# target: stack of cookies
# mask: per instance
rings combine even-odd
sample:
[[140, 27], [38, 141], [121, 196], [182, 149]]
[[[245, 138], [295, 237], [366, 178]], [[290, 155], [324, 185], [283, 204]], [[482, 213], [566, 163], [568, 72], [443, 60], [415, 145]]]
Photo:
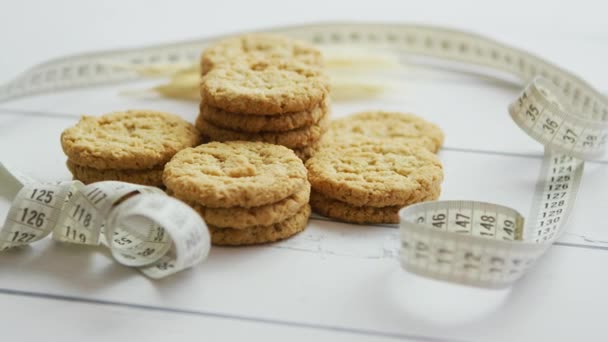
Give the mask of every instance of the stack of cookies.
[[437, 126], [411, 114], [383, 112], [365, 112], [332, 122], [330, 129], [321, 142], [319, 151], [306, 162], [312, 187], [311, 199], [310, 203], [313, 209], [320, 214], [347, 222], [360, 223], [399, 223], [398, 212], [402, 207], [419, 202], [437, 199], [440, 193], [443, 174], [441, 162], [435, 154], [443, 142], [443, 133]]
[[124, 112], [118, 112], [95, 117], [83, 116], [76, 125], [65, 130], [61, 136], [62, 149], [68, 158], [67, 165], [74, 178], [86, 184], [99, 181], [112, 180], [162, 187], [162, 174], [164, 166], [177, 152], [185, 148], [200, 144], [200, 137], [193, 125], [175, 115], [147, 110], [131, 110]]
[[307, 172], [302, 161], [289, 149], [282, 146], [259, 142], [239, 142], [214, 142], [183, 150], [176, 154], [166, 166], [163, 175], [163, 180], [169, 194], [191, 205], [205, 220], [211, 232], [212, 242], [217, 245], [246, 245], [266, 243], [289, 237], [305, 229], [311, 210], [309, 205], [310, 185], [307, 179]]
[[322, 135], [327, 130], [330, 107], [329, 98], [329, 81], [324, 72], [321, 52], [308, 43], [273, 35], [259, 34], [227, 39], [208, 48], [203, 54], [201, 64], [202, 71], [200, 112], [195, 125], [207, 141], [257, 141], [283, 145], [293, 150], [300, 158], [305, 160], [313, 154]]

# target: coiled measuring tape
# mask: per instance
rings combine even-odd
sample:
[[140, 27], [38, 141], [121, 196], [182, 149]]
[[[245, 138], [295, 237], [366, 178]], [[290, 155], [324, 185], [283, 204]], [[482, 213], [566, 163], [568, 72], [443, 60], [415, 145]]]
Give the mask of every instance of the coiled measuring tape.
[[0, 163], [0, 183], [3, 196], [13, 200], [4, 224], [0, 229], [0, 251], [36, 242], [51, 234], [55, 241], [85, 245], [98, 245], [102, 243], [109, 247], [114, 258], [123, 265], [136, 267], [148, 277], [161, 278], [197, 264], [206, 257], [210, 248], [210, 238], [207, 227], [201, 217], [186, 204], [166, 195], [158, 188], [113, 181], [98, 182], [85, 186], [80, 181], [61, 182], [53, 184], [41, 183], [12, 171]]
[[[430, 277], [484, 287], [507, 286], [522, 276], [558, 237], [575, 200], [585, 160], [593, 159], [602, 155], [608, 142], [608, 100], [581, 79], [533, 55], [477, 35], [434, 27], [392, 24], [349, 24], [338, 23], [287, 27], [267, 30], [320, 44], [372, 47], [423, 55], [497, 69], [518, 77], [526, 87], [508, 111], [517, 125], [546, 148], [530, 216], [527, 221], [515, 210], [495, 204], [467, 201], [441, 201], [422, 203], [405, 208], [400, 212], [402, 239], [402, 264], [407, 270]], [[212, 39], [70, 57], [52, 61], [35, 67], [7, 85], [0, 87], [0, 101], [43, 92], [129, 80], [139, 77], [134, 69], [119, 66], [148, 66], [171, 63], [196, 63], [201, 51]]]

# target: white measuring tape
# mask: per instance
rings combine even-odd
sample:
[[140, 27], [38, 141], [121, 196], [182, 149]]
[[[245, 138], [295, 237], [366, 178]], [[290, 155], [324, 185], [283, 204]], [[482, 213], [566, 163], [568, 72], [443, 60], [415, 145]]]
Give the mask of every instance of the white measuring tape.
[[[527, 221], [515, 210], [494, 204], [464, 201], [436, 201], [411, 206], [401, 210], [402, 264], [406, 269], [423, 275], [451, 281], [486, 287], [506, 286], [517, 280], [558, 237], [574, 202], [583, 168], [583, 161], [602, 156], [608, 141], [608, 100], [582, 80], [540, 58], [483, 37], [457, 31], [431, 27], [393, 24], [320, 24], [279, 28], [270, 31], [321, 44], [342, 45], [356, 45], [424, 55], [496, 69], [512, 74], [528, 84], [520, 96], [509, 108], [512, 119], [530, 136], [545, 146], [545, 155], [537, 185], [531, 215]], [[65, 58], [39, 65], [0, 89], [0, 101], [43, 92], [129, 80], [139, 78], [135, 71], [120, 66], [149, 66], [171, 63], [197, 63], [201, 51], [211, 39]], [[127, 263], [129, 258], [123, 256], [118, 259]]]
[[53, 184], [37, 182], [27, 177], [12, 172], [0, 163], [0, 184], [3, 197], [8, 197], [12, 202], [4, 224], [0, 229], [0, 250], [26, 245], [42, 239], [51, 233], [55, 241], [87, 245], [98, 245], [102, 243], [109, 247], [115, 259], [123, 265], [136, 267], [150, 278], [161, 278], [197, 264], [205, 258], [210, 248], [210, 237], [206, 225], [199, 215], [186, 204], [166, 195], [158, 188], [113, 181], [99, 182], [85, 186], [79, 181], [61, 182]]

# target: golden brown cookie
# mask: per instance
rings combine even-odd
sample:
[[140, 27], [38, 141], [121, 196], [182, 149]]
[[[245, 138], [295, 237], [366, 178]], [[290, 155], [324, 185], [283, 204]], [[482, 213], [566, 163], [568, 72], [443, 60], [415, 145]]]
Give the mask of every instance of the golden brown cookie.
[[79, 165], [67, 160], [66, 164], [74, 179], [79, 180], [85, 184], [88, 184], [100, 181], [114, 180], [137, 184], [161, 187], [163, 186], [162, 179], [163, 168], [161, 167], [146, 169], [123, 169], [119, 170], [115, 169], [111, 169], [101, 170]]
[[306, 163], [309, 173], [309, 179], [313, 190], [331, 198], [357, 206], [368, 206], [381, 207], [399, 205], [406, 203], [414, 203], [428, 197], [439, 189], [443, 178], [442, 166], [437, 156], [420, 145], [393, 144], [376, 140], [364, 140], [346, 145], [320, 148]]
[[236, 131], [219, 127], [199, 116], [195, 123], [196, 127], [207, 140], [212, 141], [258, 141], [285, 146], [291, 148], [302, 148], [316, 143], [327, 129], [329, 120], [326, 114], [315, 124], [289, 131], [283, 132], [271, 132], [251, 133]]
[[232, 113], [213, 107], [201, 104], [200, 109], [200, 117], [218, 127], [237, 131], [253, 133], [264, 132], [283, 132], [312, 125], [318, 122], [321, 118], [325, 116], [329, 109], [329, 97], [312, 109], [304, 111], [279, 115], [269, 115], [267, 116]]
[[245, 208], [240, 207], [220, 208], [211, 208], [202, 206], [198, 203], [185, 201], [187, 203], [201, 215], [207, 224], [222, 228], [244, 229], [254, 226], [268, 226], [282, 221], [294, 215], [305, 205], [309, 202], [310, 192], [310, 185], [307, 181], [305, 186], [292, 195], [275, 203], [257, 207]]
[[323, 67], [323, 59], [320, 51], [312, 45], [306, 42], [274, 34], [264, 34], [257, 33], [224, 39], [213, 44], [204, 51], [201, 58], [201, 70], [203, 75], [205, 74], [215, 66], [225, 63], [226, 61], [247, 55], [251, 55], [268, 60], [296, 60], [303, 63], [319, 67]]
[[237, 60], [214, 67], [201, 80], [201, 94], [202, 102], [209, 106], [219, 108], [229, 112], [265, 115], [280, 114], [310, 110], [321, 102], [328, 96], [329, 82], [321, 69], [304, 64], [291, 61], [283, 61], [277, 63], [256, 59], [247, 58]]
[[176, 197], [208, 207], [225, 208], [238, 206], [248, 208], [261, 206], [277, 202], [290, 196], [306, 185], [306, 169], [301, 161], [292, 150], [282, 146], [258, 142], [236, 141], [227, 143], [213, 142], [180, 151], [166, 164], [163, 175], [164, 184]]
[[332, 121], [327, 133], [324, 137], [322, 143], [324, 145], [330, 145], [338, 143], [347, 143], [353, 141], [357, 141], [363, 138], [370, 138], [387, 139], [395, 143], [399, 140], [408, 143], [419, 143], [427, 147], [430, 151], [435, 152], [443, 145], [444, 135], [442, 131], [438, 126], [412, 114], [406, 114], [394, 112], [372, 111], [360, 113], [336, 120]]
[[[310, 198], [310, 205], [314, 211], [324, 216], [340, 220], [346, 222], [363, 224], [364, 223], [399, 223], [399, 217], [398, 212], [403, 207], [410, 203], [401, 205], [380, 207], [362, 206], [360, 207], [351, 205], [347, 203], [333, 199], [316, 192], [312, 192]], [[418, 202], [433, 200], [439, 198], [440, 189], [437, 189], [425, 198], [420, 199]]]
[[64, 152], [72, 162], [80, 165], [98, 169], [145, 169], [160, 167], [170, 160], [173, 155], [182, 149], [197, 145], [200, 140], [199, 134], [191, 124], [175, 115], [160, 112], [145, 110], [131, 110], [124, 112], [118, 112], [95, 117], [83, 116], [76, 125], [65, 130], [61, 136], [61, 142]]
[[245, 229], [218, 228], [211, 225], [209, 227], [212, 243], [216, 245], [231, 245], [233, 246], [259, 244], [272, 242], [290, 237], [305, 229], [311, 212], [310, 206], [306, 204], [293, 216], [281, 222], [267, 226], [255, 226]]

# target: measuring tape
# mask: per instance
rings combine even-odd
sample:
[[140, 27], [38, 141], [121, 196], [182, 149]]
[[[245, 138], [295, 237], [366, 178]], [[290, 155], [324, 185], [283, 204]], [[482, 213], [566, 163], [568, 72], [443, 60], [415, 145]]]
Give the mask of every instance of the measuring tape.
[[[519, 97], [509, 108], [509, 113], [517, 125], [533, 138], [545, 146], [545, 154], [538, 179], [531, 214], [527, 221], [515, 210], [494, 204], [466, 201], [439, 201], [418, 204], [401, 209], [402, 264], [407, 270], [430, 277], [478, 286], [489, 287], [507, 286], [522, 276], [559, 236], [576, 197], [584, 162], [602, 156], [608, 141], [608, 100], [582, 80], [548, 62], [525, 52], [477, 35], [451, 30], [425, 26], [390, 24], [346, 24], [339, 23], [285, 27], [266, 31], [283, 34], [321, 44], [370, 47], [423, 55], [495, 69], [514, 75], [527, 85]], [[39, 65], [0, 89], [0, 101], [44, 92], [130, 80], [138, 78], [135, 67], [182, 63], [196, 63], [202, 50], [211, 41], [221, 37], [202, 40], [63, 58]]]
[[85, 245], [98, 245], [102, 243], [109, 247], [114, 258], [123, 265], [136, 267], [148, 277], [161, 278], [197, 264], [206, 257], [210, 248], [210, 236], [206, 225], [199, 215], [186, 204], [166, 195], [158, 188], [113, 181], [98, 182], [85, 186], [80, 181], [60, 182], [52, 184], [37, 182], [30, 178], [11, 171], [0, 163], [0, 183], [4, 197], [12, 201], [4, 224], [0, 229], [0, 251], [29, 244], [42, 239], [50, 234], [57, 241]]

